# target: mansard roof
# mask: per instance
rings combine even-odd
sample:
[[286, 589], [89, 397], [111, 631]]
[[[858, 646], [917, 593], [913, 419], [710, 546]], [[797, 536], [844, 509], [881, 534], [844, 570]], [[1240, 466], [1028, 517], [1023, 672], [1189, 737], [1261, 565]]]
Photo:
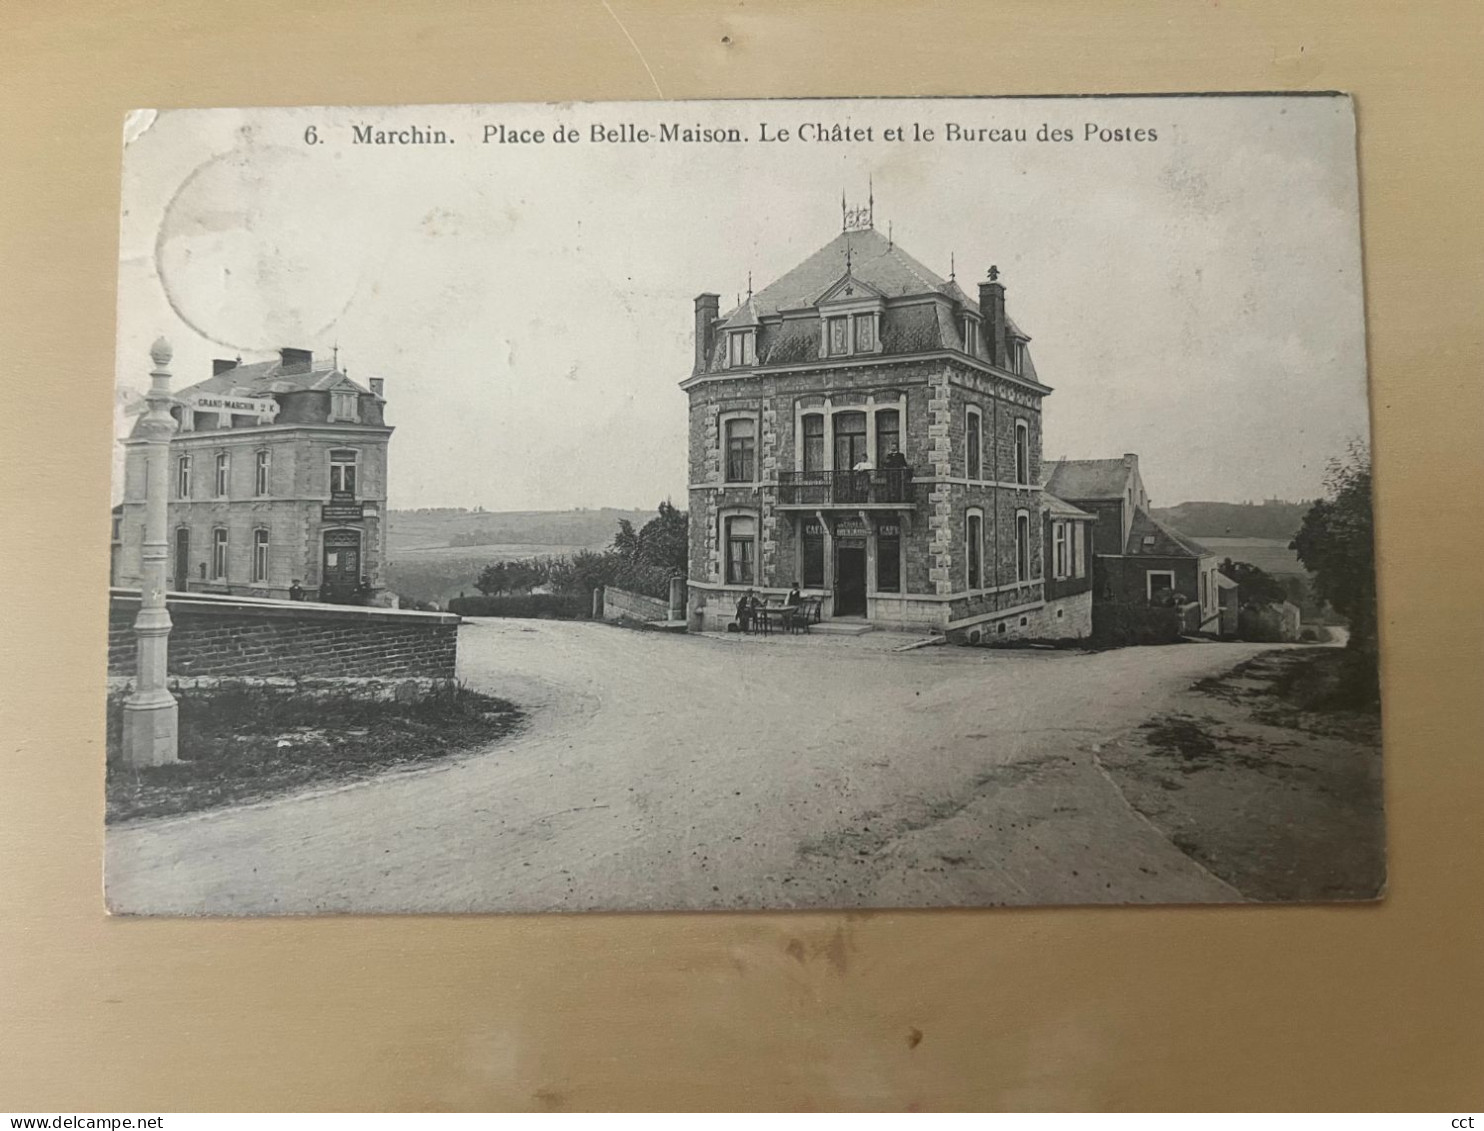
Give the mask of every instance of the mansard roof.
[[853, 277], [889, 298], [943, 291], [945, 281], [874, 229], [843, 232], [791, 270], [753, 296], [752, 302], [761, 317], [811, 306], [849, 271]]
[[370, 392], [334, 366], [313, 365], [307, 370], [290, 369], [286, 372], [280, 359], [270, 361], [240, 365], [182, 389], [175, 395], [182, 397], [193, 394], [222, 395], [229, 396], [236, 392], [246, 396], [274, 393], [289, 393], [307, 391], [323, 391], [347, 385], [360, 394]]
[[[980, 315], [979, 304], [953, 279], [945, 280], [874, 228], [841, 232], [798, 265], [715, 320], [716, 337], [699, 372], [715, 372], [726, 369], [726, 331], [757, 329], [756, 358], [763, 366], [807, 362], [820, 358], [819, 328], [802, 316], [843, 298], [847, 289], [857, 292], [849, 297], [886, 300], [879, 325], [881, 355], [966, 349], [961, 322], [955, 310]], [[1041, 382], [1029, 350], [1021, 352], [1019, 376], [1037, 384]], [[1007, 335], [1026, 343], [1030, 338], [1006, 314]], [[989, 358], [989, 336], [982, 332], [974, 354], [982, 360]]]

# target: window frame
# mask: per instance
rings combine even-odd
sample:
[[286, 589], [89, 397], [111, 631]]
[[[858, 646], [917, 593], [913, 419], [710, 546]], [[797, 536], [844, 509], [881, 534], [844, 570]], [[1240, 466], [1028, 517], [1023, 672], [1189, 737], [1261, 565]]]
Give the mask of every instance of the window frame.
[[251, 582], [255, 584], [267, 584], [270, 559], [271, 538], [267, 527], [254, 527], [250, 576]]
[[1015, 539], [1017, 584], [1030, 583], [1032, 563], [1030, 517], [1029, 510], [1019, 509], [1015, 513]]
[[[884, 449], [883, 436], [895, 436], [896, 449], [906, 457], [902, 442], [902, 411], [895, 402], [872, 407], [871, 422], [875, 445], [874, 460], [877, 469], [884, 467], [886, 458], [890, 453]], [[896, 425], [895, 430], [882, 431], [881, 423], [883, 416], [895, 417]]]
[[330, 410], [328, 418], [329, 422], [347, 422], [360, 423], [359, 404], [359, 395], [354, 389], [331, 389], [330, 394]]
[[[760, 454], [761, 412], [754, 410], [721, 412], [718, 422], [721, 482], [725, 485], [754, 485], [759, 482]], [[743, 438], [751, 441], [750, 467], [745, 477], [732, 478], [732, 426], [740, 422], [747, 422], [752, 428], [752, 437]]]
[[179, 499], [191, 499], [193, 469], [192, 468], [192, 456], [188, 454], [182, 454], [177, 458], [176, 495]]
[[972, 481], [981, 481], [985, 480], [983, 412], [981, 408], [975, 405], [967, 405], [965, 412], [966, 436], [966, 450], [965, 477]]
[[1070, 523], [1073, 530], [1073, 562], [1074, 570], [1072, 576], [1077, 579], [1081, 579], [1086, 576], [1086, 561], [1085, 552], [1087, 523], [1077, 520]]
[[1172, 569], [1167, 570], [1163, 569], [1156, 570], [1152, 569], [1146, 569], [1146, 602], [1152, 604], [1153, 598], [1153, 577], [1158, 576], [1164, 576], [1170, 579], [1169, 591], [1177, 592], [1176, 579], [1176, 571]]
[[965, 314], [963, 318], [963, 323], [961, 331], [964, 351], [968, 355], [977, 357], [979, 353], [979, 322], [973, 315]]
[[983, 510], [972, 506], [965, 511], [965, 571], [966, 589], [974, 593], [984, 588], [984, 559]]
[[[722, 583], [729, 587], [754, 588], [758, 586], [761, 517], [755, 509], [725, 509], [718, 516]], [[734, 543], [751, 545], [748, 554], [751, 575], [750, 579], [734, 580], [734, 566], [737, 562], [732, 553]], [[733, 536], [732, 523], [745, 519], [752, 524], [750, 536]]]
[[[361, 498], [360, 490], [361, 478], [359, 472], [361, 453], [359, 449], [345, 448], [334, 448], [327, 451], [327, 481], [330, 497], [347, 496], [353, 500]], [[336, 490], [336, 470], [347, 466], [351, 468], [351, 487], [347, 491], [344, 486], [344, 475], [341, 476], [341, 488]], [[349, 454], [349, 459], [341, 458]]]
[[1025, 486], [1031, 483], [1030, 429], [1028, 420], [1018, 417], [1015, 422], [1015, 453], [1016, 465], [1015, 469], [1017, 485]]
[[[800, 413], [800, 470], [809, 473], [819, 473], [827, 470], [830, 449], [828, 437], [827, 414], [821, 407], [819, 410], [810, 410]], [[817, 459], [810, 461], [810, 439], [818, 439]], [[811, 419], [819, 421], [817, 435], [810, 436], [809, 425]]]
[[726, 368], [741, 368], [754, 366], [756, 362], [756, 329], [728, 331]]
[[216, 453], [214, 465], [213, 498], [230, 498], [231, 457], [229, 452], [223, 451]]
[[271, 451], [265, 447], [255, 452], [254, 478], [254, 497], [266, 497], [270, 494], [271, 478]]
[[221, 526], [214, 526], [212, 532], [211, 569], [211, 581], [226, 581], [228, 571], [230, 538], [228, 528]]

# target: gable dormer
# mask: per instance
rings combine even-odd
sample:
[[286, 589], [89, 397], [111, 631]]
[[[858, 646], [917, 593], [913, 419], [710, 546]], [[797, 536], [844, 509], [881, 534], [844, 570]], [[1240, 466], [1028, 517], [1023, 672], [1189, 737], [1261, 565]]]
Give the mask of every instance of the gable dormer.
[[750, 293], [747, 301], [739, 306], [723, 327], [724, 341], [723, 365], [728, 369], [750, 367], [757, 363], [760, 321]]
[[346, 377], [334, 385], [329, 390], [329, 405], [328, 422], [361, 423], [360, 402], [360, 388]]
[[820, 357], [836, 357], [880, 353], [882, 349], [882, 319], [886, 303], [885, 295], [878, 289], [857, 279], [848, 271], [822, 293], [815, 302], [820, 318]]

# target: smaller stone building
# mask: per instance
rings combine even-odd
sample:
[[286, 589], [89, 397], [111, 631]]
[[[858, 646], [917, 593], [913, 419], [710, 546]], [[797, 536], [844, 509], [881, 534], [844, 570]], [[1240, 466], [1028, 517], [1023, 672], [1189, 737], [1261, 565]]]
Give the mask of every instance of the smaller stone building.
[[1216, 555], [1198, 542], [1157, 521], [1148, 513], [1149, 501], [1140, 473], [1138, 456], [1130, 452], [1120, 459], [1065, 461], [1047, 465], [1046, 489], [1082, 510], [1098, 516], [1093, 529], [1094, 558], [1094, 602], [1133, 605], [1175, 604], [1183, 609], [1193, 606], [1183, 630], [1219, 635], [1221, 602]]
[[[311, 601], [384, 603], [385, 523], [388, 442], [393, 429], [385, 423], [382, 381], [374, 378], [362, 386], [334, 364], [318, 363], [311, 351], [285, 348], [277, 360], [244, 365], [238, 360], [216, 360], [212, 376], [179, 392], [173, 412], [180, 426], [171, 441], [169, 472], [169, 586], [172, 591], [288, 598], [296, 581]], [[114, 519], [113, 582], [128, 589], [140, 586], [145, 500], [144, 446], [132, 438], [126, 441], [124, 497]]]

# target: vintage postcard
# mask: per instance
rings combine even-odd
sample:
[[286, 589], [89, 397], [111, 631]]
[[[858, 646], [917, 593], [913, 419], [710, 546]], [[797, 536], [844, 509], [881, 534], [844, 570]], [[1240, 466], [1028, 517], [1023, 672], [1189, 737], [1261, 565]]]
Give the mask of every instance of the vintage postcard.
[[110, 593], [106, 893], [112, 912], [161, 915], [839, 908], [1368, 900], [1386, 885], [1355, 108], [1343, 94], [1054, 98], [802, 100], [135, 111], [125, 122]]

